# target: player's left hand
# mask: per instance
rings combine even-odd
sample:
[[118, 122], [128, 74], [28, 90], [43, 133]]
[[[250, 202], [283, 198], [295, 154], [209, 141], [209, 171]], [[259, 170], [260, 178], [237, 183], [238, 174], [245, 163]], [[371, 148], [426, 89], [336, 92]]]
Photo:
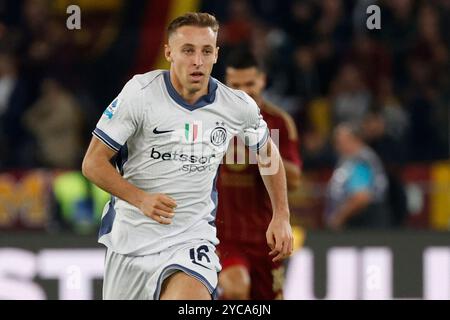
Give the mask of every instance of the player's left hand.
[[267, 243], [272, 251], [268, 255], [275, 256], [272, 260], [274, 262], [279, 261], [291, 255], [293, 251], [293, 235], [290, 223], [288, 218], [280, 217], [273, 217], [269, 225], [266, 234]]

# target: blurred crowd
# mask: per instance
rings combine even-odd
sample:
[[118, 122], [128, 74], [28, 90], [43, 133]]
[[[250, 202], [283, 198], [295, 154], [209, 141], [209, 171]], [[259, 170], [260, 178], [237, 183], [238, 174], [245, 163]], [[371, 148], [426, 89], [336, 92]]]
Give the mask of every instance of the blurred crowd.
[[[0, 169], [25, 169], [38, 167], [64, 169], [79, 169], [92, 129], [110, 97], [117, 94], [117, 87], [112, 86], [109, 98], [99, 97], [111, 82], [100, 80], [110, 77], [114, 72], [107, 72], [103, 63], [105, 45], [111, 38], [107, 32], [97, 32], [96, 24], [104, 24], [104, 20], [110, 20], [115, 17], [116, 12], [104, 11], [89, 13], [83, 21], [85, 30], [68, 30], [66, 26], [67, 13], [65, 3], [46, 0], [35, 0], [15, 1], [5, 0], [0, 2]], [[117, 86], [125, 79], [116, 77]]]
[[[221, 24], [219, 35], [220, 58], [213, 71], [213, 76], [223, 81], [226, 58], [231, 51], [244, 46], [250, 49], [263, 65], [269, 79], [265, 97], [291, 114], [297, 124], [304, 172], [325, 168], [330, 171], [336, 164], [339, 156], [333, 145], [333, 130], [341, 123], [356, 125], [360, 136], [376, 153], [386, 168], [392, 207], [396, 213], [405, 213], [405, 195], [395, 170], [408, 163], [429, 163], [450, 157], [449, 55], [450, 33], [450, 0], [444, 0], [236, 0], [224, 1], [201, 1], [199, 10], [213, 13]], [[142, 65], [142, 55], [136, 54], [144, 28], [154, 28], [145, 14], [154, 2], [143, 0], [128, 1], [82, 2], [82, 30], [68, 30], [66, 25], [68, 1], [32, 0], [0, 0], [0, 170], [39, 168], [78, 170], [96, 122], [105, 108], [136, 70], [147, 70], [149, 65], [157, 65], [157, 61], [149, 61]], [[368, 30], [366, 8], [374, 3], [381, 8], [380, 29]], [[63, 177], [79, 184], [83, 194], [95, 190], [80, 177], [69, 176]], [[100, 213], [104, 195], [100, 195], [97, 206]]]
[[[266, 95], [293, 115], [300, 131], [302, 155], [304, 159], [305, 170], [332, 165], [335, 157], [330, 142], [332, 130], [340, 122], [358, 123], [362, 127], [365, 139], [376, 151], [386, 164], [400, 165], [410, 162], [424, 162], [449, 158], [449, 87], [450, 2], [445, 0], [430, 0], [424, 1], [402, 0], [370, 1], [311, 0], [287, 1], [237, 1], [231, 1], [224, 15], [221, 38], [222, 51], [228, 51], [242, 44], [249, 44], [267, 68], [270, 82]], [[366, 10], [370, 4], [377, 4], [381, 10], [381, 29], [369, 30], [366, 25], [367, 15]]]
[[[336, 157], [331, 146], [332, 129], [342, 121], [361, 124], [366, 140], [376, 151], [385, 163], [399, 165], [409, 162], [428, 161], [449, 158], [449, 22], [450, 0], [381, 0], [377, 1], [361, 0], [346, 1], [338, 0], [258, 1], [233, 0], [225, 3], [221, 1], [203, 1], [202, 10], [213, 12], [221, 23], [219, 42], [222, 58], [235, 48], [245, 45], [250, 47], [265, 66], [270, 81], [265, 95], [293, 115], [299, 129], [305, 170], [333, 166]], [[110, 46], [108, 53], [99, 54], [99, 43], [107, 43], [108, 33], [95, 34], [95, 22], [103, 17], [88, 14], [82, 26], [92, 33], [69, 32], [66, 28], [66, 13], [45, 0], [12, 1], [2, 0], [0, 7], [0, 169], [38, 167], [61, 168], [78, 168], [95, 121], [129, 76], [124, 66], [114, 73], [118, 56], [126, 67], [134, 57], [119, 46]], [[366, 7], [376, 3], [381, 9], [381, 29], [368, 30]], [[222, 80], [225, 59], [221, 59], [214, 70], [214, 76]], [[115, 25], [132, 33], [134, 26], [127, 26], [123, 20]], [[111, 20], [121, 12], [106, 12], [106, 18]], [[88, 47], [94, 40], [95, 46]]]

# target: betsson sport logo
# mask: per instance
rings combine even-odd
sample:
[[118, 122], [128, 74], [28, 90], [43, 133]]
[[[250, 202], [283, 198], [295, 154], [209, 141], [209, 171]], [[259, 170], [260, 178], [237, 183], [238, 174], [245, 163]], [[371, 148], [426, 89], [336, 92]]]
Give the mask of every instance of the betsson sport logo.
[[[149, 156], [153, 159], [159, 161], [172, 161], [176, 167], [181, 163], [179, 170], [189, 173], [210, 171], [215, 172], [220, 163], [244, 165], [251, 164], [258, 164], [261, 175], [273, 175], [278, 171], [279, 165], [279, 161], [273, 161], [278, 152], [273, 152], [269, 154], [268, 148], [258, 150], [259, 160], [254, 156], [248, 159], [239, 155], [245, 154], [247, 148], [244, 143], [243, 139], [236, 139], [236, 143], [228, 143], [231, 139], [230, 133], [226, 128], [226, 124], [222, 121], [215, 122], [215, 126], [208, 129], [203, 135], [203, 127], [201, 121], [195, 121], [188, 123], [184, 123], [182, 127], [177, 129], [171, 128], [155, 127], [152, 132], [157, 135], [170, 137], [169, 144], [173, 145], [171, 151], [162, 150], [157, 147], [152, 147]], [[251, 130], [248, 134], [252, 136], [253, 141], [268, 141], [264, 136], [269, 135], [273, 144], [278, 148], [279, 144], [279, 129], [271, 129], [269, 134]], [[248, 137], [245, 135], [244, 140]]]
[[182, 129], [168, 129], [154, 128], [153, 132], [159, 135], [170, 134], [170, 141], [173, 145], [172, 151], [168, 152], [164, 152], [153, 146], [150, 151], [150, 157], [155, 160], [164, 161], [173, 161], [181, 164], [180, 170], [188, 173], [210, 171], [216, 171], [226, 151], [226, 144], [228, 135], [224, 122], [216, 122], [214, 128], [207, 131], [205, 135], [203, 133], [202, 121], [185, 122]]

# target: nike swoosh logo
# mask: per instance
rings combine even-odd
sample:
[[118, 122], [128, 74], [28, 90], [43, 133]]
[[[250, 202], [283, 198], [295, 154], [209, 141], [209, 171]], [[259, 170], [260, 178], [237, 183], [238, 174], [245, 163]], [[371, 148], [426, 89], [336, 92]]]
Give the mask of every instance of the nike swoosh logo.
[[206, 266], [195, 261], [192, 261], [193, 263], [202, 267], [209, 270], [213, 270], [211, 268], [207, 267]]
[[160, 130], [162, 131], [157, 130], [156, 126], [153, 130], [153, 133], [156, 134], [160, 134], [172, 132], [175, 130]]

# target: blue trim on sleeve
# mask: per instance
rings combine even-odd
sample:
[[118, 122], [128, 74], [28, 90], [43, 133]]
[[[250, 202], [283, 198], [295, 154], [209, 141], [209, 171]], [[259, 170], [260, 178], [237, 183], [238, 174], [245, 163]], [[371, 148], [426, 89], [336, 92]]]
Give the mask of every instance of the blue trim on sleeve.
[[269, 134], [268, 127], [265, 132], [263, 137], [260, 142], [259, 141], [256, 145], [248, 146], [250, 150], [254, 151], [258, 151], [259, 150], [265, 145], [268, 140], [269, 136]]
[[96, 127], [93, 132], [93, 134], [108, 146], [114, 150], [117, 151], [119, 151], [122, 146], [122, 145], [118, 143], [113, 139], [107, 135], [107, 134], [97, 127]]
[[372, 168], [368, 164], [359, 162], [354, 165], [354, 166], [350, 174], [349, 181], [348, 179], [347, 185], [348, 191], [350, 194], [358, 192], [365, 190], [370, 190], [374, 183], [374, 176]]

